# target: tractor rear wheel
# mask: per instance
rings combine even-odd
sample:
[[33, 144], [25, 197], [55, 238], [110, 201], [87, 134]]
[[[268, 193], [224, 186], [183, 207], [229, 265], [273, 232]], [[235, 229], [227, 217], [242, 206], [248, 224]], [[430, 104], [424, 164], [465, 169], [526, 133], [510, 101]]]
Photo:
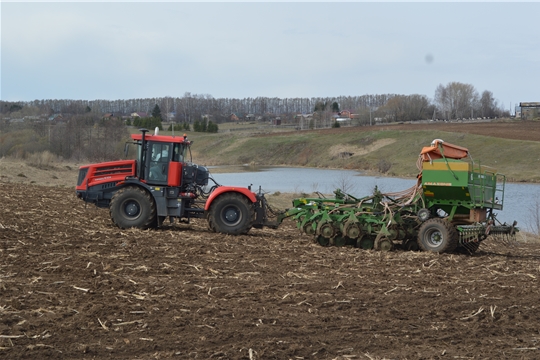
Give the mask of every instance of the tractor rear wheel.
[[458, 234], [454, 226], [449, 222], [445, 220], [437, 218], [432, 218], [423, 223], [419, 230], [418, 237], [418, 244], [422, 250], [441, 253], [448, 253], [454, 251], [458, 245]]
[[146, 229], [152, 227], [156, 222], [156, 209], [155, 204], [150, 194], [145, 191], [141, 188], [134, 186], [129, 186], [118, 190], [112, 197], [110, 205], [110, 216], [114, 224], [123, 229], [135, 227], [136, 228]]
[[248, 232], [252, 226], [255, 214], [252, 204], [250, 204], [245, 196], [235, 193], [226, 193], [215, 199], [209, 211], [208, 219], [209, 225], [213, 231], [221, 233], [235, 235], [244, 234]]

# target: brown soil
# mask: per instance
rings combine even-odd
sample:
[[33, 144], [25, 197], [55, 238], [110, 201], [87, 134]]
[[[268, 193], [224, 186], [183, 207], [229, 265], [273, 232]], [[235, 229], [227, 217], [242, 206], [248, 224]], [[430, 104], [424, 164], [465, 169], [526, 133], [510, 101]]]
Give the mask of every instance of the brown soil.
[[539, 264], [539, 245], [519, 243], [510, 246], [494, 240], [487, 240], [474, 256], [395, 251], [386, 253], [349, 248], [324, 248], [314, 244], [289, 222], [277, 230], [252, 230], [248, 235], [233, 237], [209, 232], [204, 221], [166, 226], [159, 230], [121, 230], [113, 226], [106, 210], [86, 205], [75, 197], [73, 188], [66, 188], [2, 182], [0, 188], [0, 358], [19, 359], [61, 358], [66, 359], [157, 359], [164, 358], [199, 359], [540, 359]]
[[[490, 122], [457, 122], [447, 123], [438, 121], [425, 124], [402, 124], [385, 126], [385, 128], [390, 129], [410, 130], [431, 129], [442, 131], [462, 133], [467, 133], [509, 139], [531, 141], [540, 141], [540, 121], [522, 121], [500, 122], [496, 121]], [[416, 127], [411, 129], [411, 126]]]
[[[467, 133], [509, 139], [532, 141], [540, 141], [540, 121], [494, 121], [488, 122], [477, 121], [469, 122], [444, 122], [440, 121], [432, 122], [391, 124], [385, 125], [352, 127], [345, 127], [311, 131], [323, 132], [326, 134], [345, 132], [366, 132], [375, 130], [405, 130], [409, 131], [432, 130], [462, 133]], [[288, 133], [272, 133], [258, 136], [282, 136]], [[288, 134], [295, 134], [295, 131]]]

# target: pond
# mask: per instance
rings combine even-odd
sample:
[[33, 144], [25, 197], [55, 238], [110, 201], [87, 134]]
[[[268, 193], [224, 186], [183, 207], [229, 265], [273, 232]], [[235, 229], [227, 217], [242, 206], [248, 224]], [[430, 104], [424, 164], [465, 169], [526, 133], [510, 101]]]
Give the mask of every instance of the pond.
[[[218, 167], [209, 167], [211, 175], [218, 184], [225, 185], [230, 185], [247, 187], [252, 184], [252, 188], [255, 192], [261, 187], [264, 193], [282, 192], [287, 193], [311, 193], [317, 191], [326, 194], [332, 193], [336, 188], [340, 188], [356, 197], [370, 196], [376, 186], [384, 193], [406, 190], [415, 184], [415, 179], [409, 179], [386, 177], [366, 176], [360, 172], [352, 170], [341, 170], [312, 168], [278, 167], [220, 166]], [[538, 228], [537, 221], [540, 216], [540, 184], [506, 183], [504, 198], [504, 209], [498, 213], [497, 217], [499, 221], [511, 224], [514, 220], [518, 220], [518, 228], [527, 231], [536, 232]]]

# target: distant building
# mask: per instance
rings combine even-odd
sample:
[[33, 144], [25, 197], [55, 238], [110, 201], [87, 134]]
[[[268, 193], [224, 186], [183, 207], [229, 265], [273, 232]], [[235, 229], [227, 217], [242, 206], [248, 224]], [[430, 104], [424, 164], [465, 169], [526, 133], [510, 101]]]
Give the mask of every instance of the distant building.
[[59, 121], [63, 120], [63, 118], [62, 114], [55, 114], [51, 115], [48, 119], [50, 121]]
[[521, 115], [521, 119], [525, 120], [529, 120], [540, 117], [540, 102], [522, 102], [520, 103]]
[[148, 117], [148, 114], [144, 112], [133, 112], [132, 114], [131, 112], [131, 117], [135, 118], [136, 117], [144, 118]]
[[350, 118], [351, 116], [351, 111], [347, 110], [342, 110], [342, 111], [338, 113], [340, 119], [341, 118]]

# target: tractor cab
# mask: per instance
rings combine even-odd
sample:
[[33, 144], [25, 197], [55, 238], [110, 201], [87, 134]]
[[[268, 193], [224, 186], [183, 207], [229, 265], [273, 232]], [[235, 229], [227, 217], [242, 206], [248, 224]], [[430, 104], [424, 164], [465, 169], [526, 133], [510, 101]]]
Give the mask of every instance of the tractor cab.
[[140, 134], [132, 134], [131, 136], [138, 148], [137, 164], [138, 166], [138, 177], [149, 185], [156, 185], [174, 187], [181, 187], [188, 188], [194, 181], [197, 185], [204, 186], [208, 184], [209, 173], [207, 168], [192, 163], [189, 149], [192, 142], [188, 140], [186, 135], [180, 136], [159, 136], [157, 130], [154, 135], [148, 135], [145, 130]]

